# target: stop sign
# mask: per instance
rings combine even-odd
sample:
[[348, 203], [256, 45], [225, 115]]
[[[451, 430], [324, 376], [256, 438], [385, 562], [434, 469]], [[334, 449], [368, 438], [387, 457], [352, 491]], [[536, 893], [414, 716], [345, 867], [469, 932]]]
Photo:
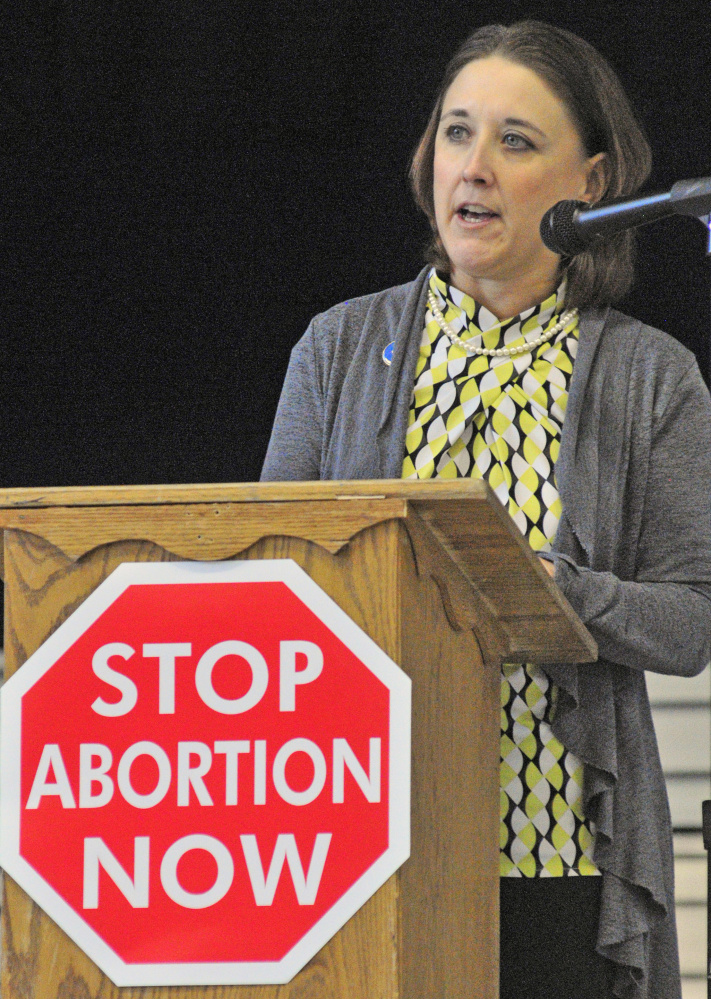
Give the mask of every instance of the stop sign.
[[409, 856], [410, 681], [394, 662], [290, 559], [257, 562], [124, 564], [105, 580], [6, 683], [1, 694], [0, 795], [0, 861], [6, 870], [117, 985], [265, 984], [288, 982]]

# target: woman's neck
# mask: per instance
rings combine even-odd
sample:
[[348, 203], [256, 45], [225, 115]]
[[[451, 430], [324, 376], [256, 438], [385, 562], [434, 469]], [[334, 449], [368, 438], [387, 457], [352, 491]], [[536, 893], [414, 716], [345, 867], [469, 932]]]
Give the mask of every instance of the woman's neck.
[[468, 275], [453, 271], [450, 277], [450, 284], [472, 297], [476, 303], [483, 306], [500, 320], [508, 319], [538, 305], [552, 295], [556, 290], [560, 281], [559, 275], [529, 281], [524, 284], [483, 279], [473, 279]]

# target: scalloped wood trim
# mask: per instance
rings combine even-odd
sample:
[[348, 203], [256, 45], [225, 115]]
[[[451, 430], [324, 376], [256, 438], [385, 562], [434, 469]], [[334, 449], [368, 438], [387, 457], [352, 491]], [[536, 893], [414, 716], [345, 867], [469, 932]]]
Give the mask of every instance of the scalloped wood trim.
[[[379, 481], [278, 483], [183, 487], [102, 487], [88, 490], [5, 490], [5, 500], [13, 504], [0, 510], [0, 526], [42, 537], [74, 561], [97, 547], [131, 539], [145, 539], [183, 559], [220, 560], [236, 556], [264, 537], [301, 538], [335, 554], [365, 529], [393, 519], [404, 520], [416, 512], [473, 590], [476, 599], [506, 634], [509, 653], [514, 660], [592, 662], [597, 652], [595, 643], [488, 487], [482, 481], [464, 480], [429, 482]], [[212, 502], [196, 502], [209, 494], [223, 499]], [[71, 505], [54, 505], [61, 495]], [[120, 495], [127, 505], [114, 505]]]
[[65, 507], [12, 510], [12, 517], [6, 510], [6, 527], [43, 538], [73, 561], [100, 546], [130, 539], [149, 541], [182, 558], [202, 560], [221, 560], [235, 556], [265, 536], [301, 537], [335, 554], [361, 531], [385, 520], [404, 518], [407, 514], [407, 503], [401, 499], [393, 498], [375, 503], [365, 498], [349, 502], [327, 501], [316, 505], [312, 502], [264, 503], [247, 506], [240, 504], [193, 504], [158, 507]]

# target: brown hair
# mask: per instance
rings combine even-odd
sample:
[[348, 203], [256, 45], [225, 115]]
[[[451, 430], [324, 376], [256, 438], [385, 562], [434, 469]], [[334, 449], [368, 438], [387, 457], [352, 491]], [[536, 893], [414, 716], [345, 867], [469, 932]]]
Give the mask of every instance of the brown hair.
[[[447, 66], [430, 119], [414, 154], [410, 170], [410, 180], [417, 203], [428, 217], [434, 236], [428, 250], [428, 260], [445, 274], [449, 273], [450, 263], [436, 227], [434, 207], [433, 174], [435, 141], [444, 98], [454, 79], [465, 65], [477, 59], [497, 55], [529, 68], [545, 81], [566, 107], [576, 126], [588, 156], [601, 152], [606, 154], [606, 187], [603, 195], [606, 199], [635, 194], [648, 177], [651, 167], [651, 151], [620, 82], [611, 67], [593, 46], [570, 32], [536, 20], [524, 20], [509, 26], [491, 25], [480, 28], [465, 41]], [[622, 298], [631, 286], [634, 276], [634, 234], [628, 230], [608, 239], [597, 241], [587, 250], [561, 263], [568, 276], [566, 306], [579, 308], [607, 305]]]

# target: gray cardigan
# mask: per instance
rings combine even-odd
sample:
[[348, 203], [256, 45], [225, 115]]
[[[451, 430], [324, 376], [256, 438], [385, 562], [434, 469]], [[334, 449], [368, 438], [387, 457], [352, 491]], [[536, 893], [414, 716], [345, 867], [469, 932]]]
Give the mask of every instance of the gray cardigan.
[[[615, 993], [635, 999], [680, 999], [680, 985], [674, 916], [671, 823], [643, 670], [693, 676], [711, 660], [711, 404], [693, 355], [670, 337], [612, 310], [584, 312], [556, 473], [563, 510], [552, 555], [558, 585], [598, 642], [600, 658], [596, 665], [544, 664], [560, 691], [554, 731], [563, 744], [585, 762], [584, 809], [598, 827], [594, 858], [604, 877], [597, 950], [616, 963]], [[413, 282], [341, 304], [316, 317], [293, 350], [262, 475], [263, 480], [401, 478], [406, 425], [425, 310], [428, 269]], [[391, 367], [382, 363], [383, 348], [395, 341]]]

